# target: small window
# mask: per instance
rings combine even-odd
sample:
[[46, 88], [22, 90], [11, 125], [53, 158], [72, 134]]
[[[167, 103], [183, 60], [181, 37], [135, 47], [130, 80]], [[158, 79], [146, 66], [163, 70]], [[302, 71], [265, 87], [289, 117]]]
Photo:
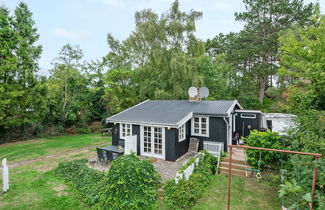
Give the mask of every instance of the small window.
[[241, 114], [241, 118], [254, 118], [255, 120], [256, 116], [255, 114], [243, 113]]
[[130, 124], [121, 124], [120, 132], [121, 136], [121, 138], [124, 138], [126, 136], [132, 135], [132, 125]]
[[178, 130], [179, 138], [179, 142], [180, 142], [186, 139], [186, 124], [184, 123]]
[[208, 123], [209, 118], [208, 117], [204, 117], [196, 116], [192, 118], [192, 135], [201, 136], [209, 136], [209, 121]]

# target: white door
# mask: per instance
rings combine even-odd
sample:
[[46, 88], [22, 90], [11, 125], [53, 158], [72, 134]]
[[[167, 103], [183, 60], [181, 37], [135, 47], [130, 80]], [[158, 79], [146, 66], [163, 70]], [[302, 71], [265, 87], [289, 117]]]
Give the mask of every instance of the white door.
[[159, 158], [165, 159], [165, 128], [161, 127], [145, 126], [141, 126], [141, 155]]

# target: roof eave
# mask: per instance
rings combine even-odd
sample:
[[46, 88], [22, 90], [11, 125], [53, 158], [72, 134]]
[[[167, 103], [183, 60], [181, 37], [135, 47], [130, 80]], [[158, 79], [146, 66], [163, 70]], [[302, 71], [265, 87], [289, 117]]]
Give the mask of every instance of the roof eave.
[[239, 108], [242, 109], [243, 109], [243, 108], [236, 99], [235, 99], [233, 103], [229, 108], [226, 113], [227, 113], [228, 117], [232, 111], [237, 104]]

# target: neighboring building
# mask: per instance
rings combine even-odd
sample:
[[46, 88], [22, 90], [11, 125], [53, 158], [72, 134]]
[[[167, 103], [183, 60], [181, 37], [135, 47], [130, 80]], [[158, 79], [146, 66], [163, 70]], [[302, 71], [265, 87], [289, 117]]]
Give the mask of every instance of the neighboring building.
[[293, 119], [296, 118], [296, 115], [291, 114], [279, 113], [266, 113], [268, 114], [264, 114], [265, 118], [268, 122], [271, 122], [269, 126], [269, 127], [272, 131], [277, 132], [281, 135], [287, 135], [287, 131], [290, 127], [291, 128], [295, 126]]
[[239, 132], [243, 136], [249, 135], [249, 130], [256, 129], [261, 130], [262, 126], [262, 113], [259, 111], [243, 110], [237, 100], [199, 101], [173, 100], [147, 100], [139, 104], [108, 118], [107, 121], [112, 124], [112, 144], [116, 145], [127, 136], [132, 135], [136, 135], [136, 149], [138, 155], [160, 158], [165, 160], [174, 161], [186, 153], [188, 149], [190, 138], [193, 137], [199, 139], [199, 149], [203, 149], [203, 141], [220, 142], [224, 144], [224, 151], [227, 151], [227, 145], [232, 143], [232, 139], [235, 132]]

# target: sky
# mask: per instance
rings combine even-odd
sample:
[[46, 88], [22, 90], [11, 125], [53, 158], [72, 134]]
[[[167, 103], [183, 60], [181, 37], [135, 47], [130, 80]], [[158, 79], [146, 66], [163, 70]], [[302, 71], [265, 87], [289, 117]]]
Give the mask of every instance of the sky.
[[[43, 45], [43, 50], [42, 55], [39, 61], [40, 67], [39, 75], [49, 75], [48, 70], [52, 68], [51, 63], [58, 54], [63, 45], [70, 43], [74, 45], [79, 45], [83, 51], [86, 61], [100, 59], [108, 53], [109, 49], [106, 40], [107, 34], [110, 33], [116, 38], [120, 40], [125, 40], [134, 29], [134, 13], [145, 8], [151, 8], [155, 12], [160, 14], [168, 10], [173, 0], [24, 0], [28, 5], [33, 14], [36, 26], [40, 35], [39, 44]], [[200, 39], [205, 40], [211, 38], [220, 33], [238, 32], [243, 28], [244, 24], [235, 20], [234, 13], [244, 11], [245, 7], [241, 0], [179, 0], [182, 11], [190, 11], [191, 9], [203, 12], [203, 18], [197, 22], [196, 34]], [[8, 8], [12, 13], [21, 0], [0, 0], [0, 4]], [[321, 7], [321, 12], [325, 14], [325, 0], [319, 0]], [[306, 3], [311, 2], [317, 2], [314, 0], [305, 0]]]

